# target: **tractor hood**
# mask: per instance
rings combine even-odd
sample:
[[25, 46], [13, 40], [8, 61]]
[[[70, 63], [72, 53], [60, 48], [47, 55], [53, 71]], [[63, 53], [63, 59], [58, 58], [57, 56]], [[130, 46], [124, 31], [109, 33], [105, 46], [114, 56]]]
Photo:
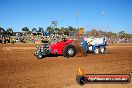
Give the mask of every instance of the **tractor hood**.
[[50, 44], [50, 51], [53, 53], [62, 54], [62, 51], [64, 47], [68, 44], [72, 43], [74, 41], [72, 39], [68, 39], [65, 41], [63, 41]]
[[56, 46], [62, 44], [68, 44], [73, 42], [73, 40], [72, 39], [68, 39], [65, 41], [63, 41], [50, 44], [51, 47]]

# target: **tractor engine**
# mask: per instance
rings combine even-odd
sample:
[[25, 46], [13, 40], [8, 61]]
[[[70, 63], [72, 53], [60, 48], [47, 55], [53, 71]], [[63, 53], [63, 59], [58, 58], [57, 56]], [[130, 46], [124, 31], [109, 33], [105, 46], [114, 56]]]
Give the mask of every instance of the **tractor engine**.
[[38, 59], [42, 59], [43, 56], [46, 55], [50, 54], [50, 50], [49, 45], [48, 43], [44, 43], [42, 44], [40, 45], [42, 46], [38, 46], [37, 45], [36, 50], [34, 54], [36, 56], [37, 56]]

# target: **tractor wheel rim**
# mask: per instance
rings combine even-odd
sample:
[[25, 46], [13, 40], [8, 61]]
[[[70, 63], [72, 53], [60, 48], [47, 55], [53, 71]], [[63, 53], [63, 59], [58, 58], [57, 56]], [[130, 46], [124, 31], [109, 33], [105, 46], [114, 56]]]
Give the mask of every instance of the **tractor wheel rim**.
[[95, 49], [95, 53], [99, 53], [98, 49]]
[[101, 48], [101, 52], [104, 52], [104, 48]]
[[42, 58], [42, 55], [38, 55], [39, 58]]
[[68, 54], [73, 55], [74, 52], [73, 49], [70, 48], [68, 51]]

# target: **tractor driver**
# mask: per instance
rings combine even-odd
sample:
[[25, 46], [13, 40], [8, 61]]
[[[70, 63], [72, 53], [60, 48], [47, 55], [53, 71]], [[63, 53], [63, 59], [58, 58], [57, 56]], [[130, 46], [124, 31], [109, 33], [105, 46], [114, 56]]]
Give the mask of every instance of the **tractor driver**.
[[42, 36], [41, 41], [43, 43], [48, 43], [48, 38], [47, 37], [43, 38]]

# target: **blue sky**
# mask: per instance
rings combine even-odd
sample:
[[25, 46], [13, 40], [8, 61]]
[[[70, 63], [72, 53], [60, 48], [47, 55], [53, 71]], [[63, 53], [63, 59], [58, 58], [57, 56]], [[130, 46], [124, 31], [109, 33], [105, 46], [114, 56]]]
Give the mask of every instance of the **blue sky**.
[[125, 32], [132, 33], [132, 0], [0, 0], [0, 27], [2, 27], [6, 29], [10, 27], [12, 27], [14, 31], [21, 31], [21, 28], [26, 26], [30, 28], [30, 30], [34, 27], [38, 28], [41, 27], [45, 28], [46, 29], [51, 23], [51, 21], [56, 20], [57, 20], [58, 24], [58, 27], [65, 27], [70, 26], [77, 27], [77, 12], [78, 14], [78, 26], [80, 27], [84, 27], [86, 31], [91, 29], [94, 28], [98, 29], [99, 30], [103, 30], [107, 31], [118, 32], [124, 30]]

